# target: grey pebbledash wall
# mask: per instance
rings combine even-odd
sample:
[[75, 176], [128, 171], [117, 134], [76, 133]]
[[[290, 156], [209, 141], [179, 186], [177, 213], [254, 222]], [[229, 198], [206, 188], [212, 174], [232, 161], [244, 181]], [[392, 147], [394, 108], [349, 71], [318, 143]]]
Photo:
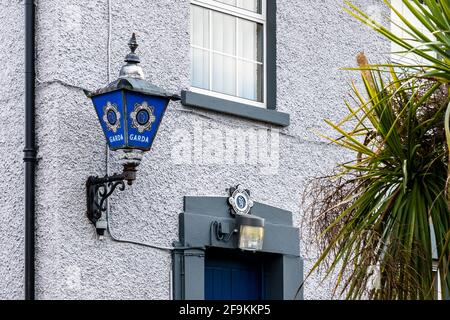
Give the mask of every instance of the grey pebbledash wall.
[[[106, 162], [104, 138], [91, 103], [80, 88], [95, 89], [108, 83], [108, 69], [113, 80], [117, 76], [124, 57], [128, 50], [126, 44], [132, 32], [137, 32], [140, 45], [138, 50], [147, 79], [159, 86], [175, 92], [189, 89], [190, 68], [189, 29], [189, 0], [121, 1], [111, 0], [111, 14], [109, 19], [107, 0], [37, 0], [37, 136], [39, 164], [37, 168], [36, 293], [38, 299], [170, 299], [171, 253], [111, 241], [108, 237], [103, 241], [97, 240], [95, 231], [85, 215], [85, 179], [92, 174], [105, 174]], [[290, 114], [290, 126], [279, 129], [279, 167], [276, 174], [263, 174], [256, 164], [205, 164], [198, 160], [184, 163], [175, 162], [171, 154], [180, 142], [174, 132], [179, 128], [191, 133], [200, 126], [205, 133], [212, 128], [224, 132], [234, 129], [278, 128], [259, 122], [202, 110], [187, 108], [178, 103], [171, 103], [161, 126], [152, 151], [144, 156], [135, 185], [110, 199], [112, 228], [117, 237], [168, 246], [178, 239], [178, 214], [183, 211], [183, 196], [226, 196], [225, 188], [242, 182], [250, 190], [255, 201], [291, 211], [295, 226], [302, 227], [300, 248], [307, 272], [317, 255], [314, 245], [305, 237], [307, 228], [302, 225], [301, 194], [308, 178], [326, 172], [345, 156], [340, 150], [325, 143], [311, 131], [325, 129], [323, 118], [339, 119], [345, 110], [342, 101], [348, 91], [348, 83], [355, 75], [339, 69], [346, 66], [353, 66], [357, 52], [364, 50], [372, 61], [384, 61], [390, 45], [342, 12], [342, 2], [334, 0], [279, 0], [277, 6], [277, 110]], [[23, 293], [23, 128], [23, 3], [19, 0], [0, 0], [0, 98], [2, 115], [0, 119], [0, 256], [0, 299], [23, 299]], [[331, 297], [333, 278], [321, 284], [317, 273], [305, 284], [304, 299], [326, 299]], [[388, 14], [381, 0], [357, 0], [356, 4], [375, 14]], [[111, 172], [121, 170], [112, 156], [109, 162]], [[108, 63], [108, 39], [110, 39], [110, 63]]]

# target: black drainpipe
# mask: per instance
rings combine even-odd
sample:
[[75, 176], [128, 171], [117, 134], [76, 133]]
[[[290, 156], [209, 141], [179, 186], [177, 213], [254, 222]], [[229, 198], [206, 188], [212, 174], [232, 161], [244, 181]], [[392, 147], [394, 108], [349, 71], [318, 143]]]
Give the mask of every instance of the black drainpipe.
[[35, 9], [34, 0], [24, 0], [25, 8], [25, 146], [24, 153], [25, 175], [25, 300], [35, 300], [35, 178], [36, 156], [35, 129]]

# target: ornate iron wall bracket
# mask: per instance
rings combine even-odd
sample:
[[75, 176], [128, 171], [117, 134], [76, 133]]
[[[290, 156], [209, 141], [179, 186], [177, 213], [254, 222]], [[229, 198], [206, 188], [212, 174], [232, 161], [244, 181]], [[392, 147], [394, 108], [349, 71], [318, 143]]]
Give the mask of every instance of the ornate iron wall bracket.
[[[124, 174], [117, 174], [112, 176], [106, 176], [102, 178], [91, 176], [88, 179], [86, 183], [87, 197], [87, 215], [90, 221], [96, 226], [97, 221], [102, 217], [102, 213], [106, 211], [106, 201], [111, 195], [115, 190], [118, 186], [120, 191], [125, 191]], [[103, 236], [104, 229], [97, 229], [97, 233]]]
[[132, 165], [125, 165], [123, 173], [110, 176], [99, 177], [97, 176], [90, 176], [86, 182], [87, 202], [87, 215], [90, 221], [96, 226], [97, 232], [99, 235], [103, 235], [105, 228], [97, 228], [97, 221], [102, 218], [102, 213], [107, 211], [107, 205], [106, 201], [113, 193], [117, 188], [121, 191], [125, 191], [125, 181], [127, 181], [128, 185], [131, 185], [135, 179], [136, 175], [136, 168]]

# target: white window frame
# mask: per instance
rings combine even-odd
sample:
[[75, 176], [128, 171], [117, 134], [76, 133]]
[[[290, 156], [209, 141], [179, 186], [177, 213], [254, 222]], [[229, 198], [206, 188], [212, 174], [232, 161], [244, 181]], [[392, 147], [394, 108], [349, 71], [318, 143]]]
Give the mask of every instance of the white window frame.
[[[257, 13], [230, 5], [211, 0], [191, 0], [190, 4], [205, 8], [210, 10], [209, 15], [210, 27], [209, 25], [210, 47], [212, 42], [212, 34], [211, 30], [212, 22], [212, 11], [215, 11], [227, 14], [261, 24], [263, 29], [263, 61], [262, 63], [263, 67], [262, 74], [263, 78], [262, 85], [262, 95], [263, 101], [261, 102], [222, 93], [210, 90], [200, 88], [190, 85], [190, 91], [222, 99], [263, 108], [267, 108], [267, 21], [266, 6], [267, 8], [266, 0], [261, 0], [261, 14]], [[238, 60], [255, 62], [255, 61], [235, 56], [216, 51], [211, 48], [205, 48], [191, 44], [190, 47], [206, 51], [210, 54], [209, 63], [209, 87], [212, 88], [212, 62], [211, 53], [217, 53], [236, 58], [236, 70], [238, 67]], [[238, 91], [237, 88], [238, 87], [239, 73], [236, 71], [236, 95]], [[236, 35], [238, 34], [238, 24], [236, 19]], [[237, 48], [238, 37], [236, 36], [236, 50]]]
[[441, 284], [441, 279], [438, 267], [438, 261], [436, 260], [434, 260], [432, 265], [432, 269], [434, 273], [436, 273], [435, 281], [436, 281], [435, 285], [436, 289], [436, 299], [439, 300], [443, 300], [443, 294]]

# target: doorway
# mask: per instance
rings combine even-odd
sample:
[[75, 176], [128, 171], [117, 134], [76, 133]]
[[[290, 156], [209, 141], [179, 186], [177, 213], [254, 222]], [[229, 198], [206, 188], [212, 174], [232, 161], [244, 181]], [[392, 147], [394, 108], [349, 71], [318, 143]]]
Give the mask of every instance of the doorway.
[[208, 248], [205, 253], [205, 300], [263, 300], [267, 299], [266, 292], [270, 284], [270, 264], [276, 259], [276, 255], [259, 253], [247, 252], [235, 249]]

